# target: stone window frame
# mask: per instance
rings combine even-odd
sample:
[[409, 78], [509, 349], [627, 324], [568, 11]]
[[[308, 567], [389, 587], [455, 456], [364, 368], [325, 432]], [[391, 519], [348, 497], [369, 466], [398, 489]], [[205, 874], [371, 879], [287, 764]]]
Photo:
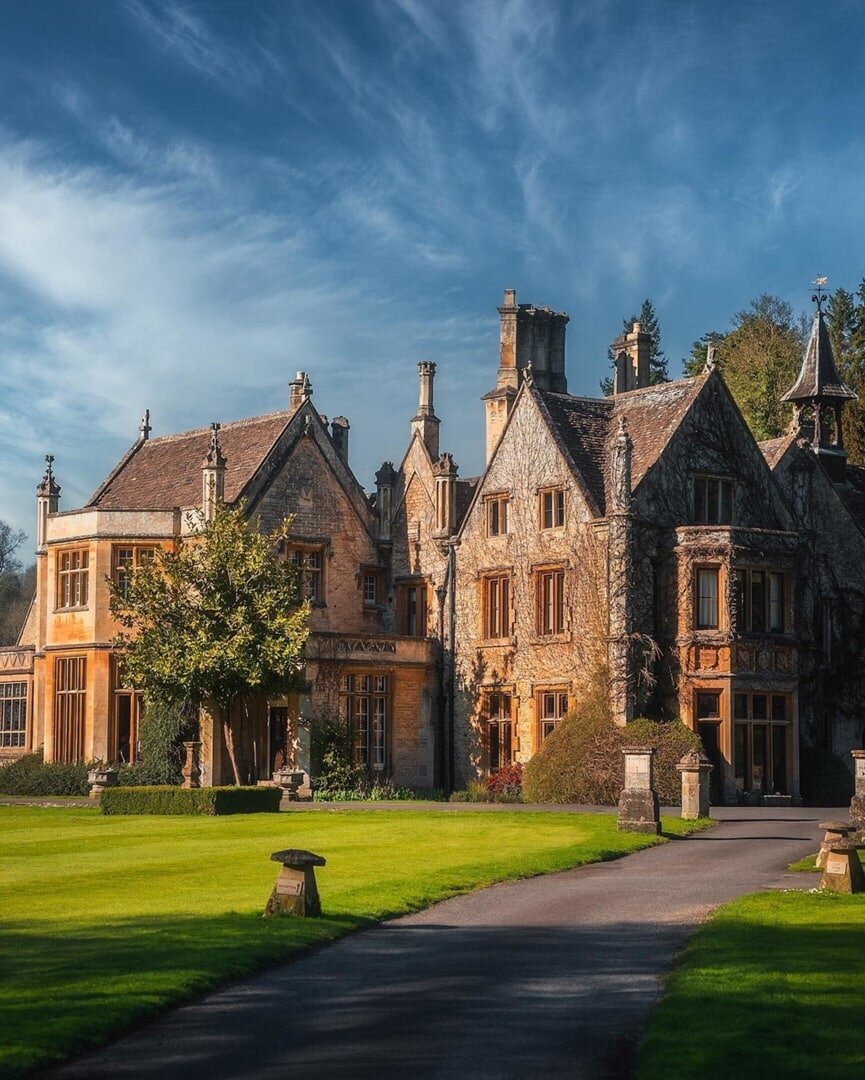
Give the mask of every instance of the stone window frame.
[[508, 535], [510, 530], [510, 492], [496, 492], [485, 495], [483, 499], [484, 509], [485, 535], [490, 538]]
[[89, 605], [90, 547], [78, 545], [73, 547], [67, 547], [57, 550], [55, 557], [56, 586], [55, 597], [55, 611], [85, 610]]
[[326, 556], [328, 549], [328, 542], [288, 538], [283, 544], [283, 557], [299, 570], [301, 585], [301, 599], [310, 601], [313, 607], [326, 607], [327, 591]]
[[68, 763], [79, 761], [84, 758], [87, 703], [87, 656], [79, 654], [54, 657], [53, 716], [53, 760]]
[[497, 568], [482, 572], [479, 577], [479, 607], [481, 619], [480, 634], [482, 640], [494, 643], [510, 641], [513, 635], [514, 616], [513, 599], [513, 573], [511, 568]]
[[[111, 696], [108, 738], [108, 760], [113, 763], [133, 764], [139, 760], [139, 742], [140, 724], [144, 709], [144, 697], [143, 692], [134, 688], [124, 680], [121, 659], [115, 655], [111, 656]], [[129, 761], [121, 761], [118, 749], [119, 739], [120, 703], [123, 698], [129, 698], [131, 757]]]
[[[111, 553], [112, 581], [117, 592], [124, 599], [128, 598], [129, 585], [134, 571], [146, 562], [152, 562], [155, 558], [155, 553], [159, 545], [152, 543], [130, 543], [113, 543]], [[121, 558], [121, 554], [129, 552], [129, 557]]]
[[[721, 563], [700, 562], [693, 565], [693, 627], [696, 632], [716, 632], [723, 629], [723, 606], [721, 602], [722, 586]], [[714, 622], [706, 622], [701, 617], [701, 583], [704, 575], [711, 575], [715, 582], [714, 603]], [[705, 598], [710, 599], [708, 592]]]
[[[394, 676], [392, 669], [352, 668], [344, 673], [340, 682], [341, 711], [350, 729], [353, 761], [371, 776], [383, 777], [387, 774], [391, 759]], [[381, 721], [380, 738], [376, 731], [376, 719]]]
[[567, 488], [563, 485], [552, 485], [538, 489], [538, 522], [540, 531], [553, 531], [565, 528], [567, 512]]
[[[792, 621], [791, 605], [792, 595], [791, 574], [787, 571], [776, 567], [737, 565], [733, 571], [733, 581], [736, 592], [736, 629], [741, 634], [767, 634], [782, 636], [790, 632]], [[763, 626], [754, 626], [754, 603], [755, 591], [753, 578], [757, 573], [763, 576], [761, 604], [764, 615]], [[779, 583], [781, 591], [780, 610], [780, 626], [772, 613], [778, 611], [778, 601], [772, 597], [774, 583]]]
[[[697, 472], [693, 474], [691, 497], [692, 520], [694, 524], [729, 526], [735, 523], [735, 495], [736, 483], [735, 478], [728, 475]], [[713, 493], [712, 484], [717, 485]]]
[[383, 568], [377, 565], [370, 565], [362, 564], [359, 569], [357, 577], [358, 585], [361, 591], [362, 606], [366, 609], [378, 609], [383, 605], [384, 582], [384, 575]]
[[[779, 741], [783, 746], [783, 759], [784, 785], [789, 791], [793, 749], [793, 694], [788, 691], [778, 691], [770, 688], [738, 690], [734, 688], [731, 695], [731, 712], [734, 779], [738, 790], [754, 791], [743, 786], [750, 770], [755, 727], [765, 727], [764, 766], [773, 781], [777, 781], [776, 760], [779, 755]], [[755, 715], [754, 699], [765, 699], [765, 715]], [[776, 706], [780, 703], [783, 707], [783, 717], [776, 714]], [[740, 750], [743, 746], [746, 760], [741, 760]], [[766, 791], [761, 788], [762, 794], [773, 794]], [[745, 698], [745, 709], [740, 708]], [[783, 732], [781, 740], [776, 735]], [[740, 789], [740, 776], [743, 785]]]
[[0, 682], [0, 750], [26, 748], [27, 726], [27, 717], [29, 698], [28, 680], [16, 680]]
[[[517, 725], [518, 701], [513, 683], [480, 687], [481, 705], [480, 719], [482, 724], [484, 765], [489, 776], [503, 766], [514, 763], [519, 749], [518, 727]], [[498, 725], [508, 724], [510, 731], [510, 760], [506, 762], [499, 760], [494, 769], [491, 752], [493, 724]], [[508, 712], [497, 711], [493, 714], [492, 703], [494, 699], [508, 700]]]
[[[534, 581], [535, 611], [535, 633], [537, 637], [548, 639], [562, 637], [567, 632], [566, 619], [567, 606], [566, 599], [566, 566], [562, 563], [550, 563], [531, 567]], [[544, 586], [547, 581], [558, 581], [552, 596], [553, 614], [553, 624], [548, 626], [546, 618], [547, 599], [544, 592]]]
[[[567, 714], [570, 708], [570, 700], [569, 689], [566, 683], [562, 682], [553, 684], [535, 685], [533, 695], [535, 706], [535, 750], [540, 749], [546, 739]], [[544, 701], [548, 696], [554, 699], [551, 703]], [[550, 716], [550, 705], [552, 712]]]
[[[398, 635], [402, 636], [422, 639], [429, 636], [428, 625], [430, 606], [430, 581], [422, 576], [400, 578], [394, 582], [395, 600], [395, 611]], [[411, 608], [409, 602], [411, 589], [416, 591], [416, 601], [420, 600], [420, 605], [415, 607], [414, 617], [416, 621], [415, 630], [410, 629]]]

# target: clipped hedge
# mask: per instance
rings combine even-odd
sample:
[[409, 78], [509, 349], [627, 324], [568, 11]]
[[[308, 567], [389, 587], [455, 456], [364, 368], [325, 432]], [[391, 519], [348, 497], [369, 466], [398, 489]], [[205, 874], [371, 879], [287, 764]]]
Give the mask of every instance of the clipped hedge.
[[624, 758], [621, 750], [626, 747], [653, 747], [656, 751], [654, 759], [654, 785], [662, 805], [681, 805], [681, 778], [675, 766], [687, 751], [702, 747], [699, 736], [679, 721], [658, 721], [638, 719], [624, 727], [615, 726], [610, 717], [604, 687], [600, 684], [592, 689], [575, 712], [561, 721], [523, 771], [523, 796], [529, 802], [574, 803], [614, 805], [624, 785]]
[[90, 790], [87, 775], [90, 765], [83, 763], [44, 763], [41, 751], [22, 756], [16, 760], [0, 766], [0, 794], [22, 796], [87, 796]]
[[100, 799], [102, 813], [108, 815], [198, 815], [219, 816], [223, 815], [268, 812], [278, 812], [282, 793], [278, 787], [217, 787], [190, 789], [168, 786], [145, 787], [117, 787], [105, 790]]

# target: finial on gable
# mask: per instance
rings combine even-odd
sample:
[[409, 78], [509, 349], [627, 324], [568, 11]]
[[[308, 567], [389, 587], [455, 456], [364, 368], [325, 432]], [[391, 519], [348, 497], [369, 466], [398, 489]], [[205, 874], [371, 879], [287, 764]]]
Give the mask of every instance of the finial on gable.
[[616, 435], [614, 439], [611, 457], [611, 481], [613, 505], [614, 509], [620, 511], [628, 511], [631, 501], [631, 463], [633, 444], [628, 432], [627, 423], [624, 416], [620, 416]]
[[822, 314], [822, 304], [826, 301], [827, 297], [823, 290], [823, 286], [825, 286], [828, 280], [827, 276], [821, 275], [816, 278], [813, 283], [816, 289], [815, 293], [812, 296], [812, 302], [816, 303], [818, 312]]
[[53, 470], [54, 454], [45, 454], [46, 470], [40, 483], [37, 487], [37, 494], [41, 496], [50, 497], [54, 497], [59, 496], [61, 490], [56, 481]]
[[704, 373], [708, 374], [716, 370], [718, 363], [718, 351], [716, 342], [708, 341], [706, 351], [706, 358], [704, 368]]
[[304, 372], [303, 376], [302, 391], [302, 398], [304, 402], [310, 399], [313, 393], [311, 381], [308, 374]]
[[210, 441], [209, 448], [203, 463], [203, 468], [214, 468], [221, 469], [225, 467], [226, 459], [221, 450], [219, 439], [219, 432], [222, 426], [219, 422], [213, 421], [210, 426]]
[[147, 441], [152, 429], [150, 423], [150, 412], [149, 408], [146, 408], [139, 424], [139, 437], [141, 441]]

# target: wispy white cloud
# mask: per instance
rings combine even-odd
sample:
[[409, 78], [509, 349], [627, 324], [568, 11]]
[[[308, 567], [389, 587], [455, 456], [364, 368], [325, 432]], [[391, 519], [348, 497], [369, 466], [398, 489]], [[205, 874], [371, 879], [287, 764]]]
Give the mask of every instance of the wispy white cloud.
[[218, 81], [223, 88], [234, 92], [258, 87], [280, 70], [279, 58], [263, 40], [253, 37], [240, 45], [217, 35], [199, 14], [188, 5], [170, 0], [125, 0], [127, 9], [153, 36], [163, 49], [205, 77]]

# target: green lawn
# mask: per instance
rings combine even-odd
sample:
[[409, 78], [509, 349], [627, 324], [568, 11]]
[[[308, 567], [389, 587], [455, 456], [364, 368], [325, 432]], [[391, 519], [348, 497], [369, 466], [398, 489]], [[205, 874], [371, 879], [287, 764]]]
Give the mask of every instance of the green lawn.
[[846, 897], [814, 892], [767, 892], [743, 898], [721, 908], [686, 948], [681, 964], [668, 981], [664, 998], [652, 1014], [640, 1055], [639, 1080], [758, 1078], [861, 1080], [865, 1072], [865, 895]]
[[[105, 817], [86, 809], [48, 809], [0, 806], [0, 1074], [9, 1075], [99, 1044], [147, 1015], [226, 980], [391, 915], [417, 910], [435, 901], [501, 880], [530, 876], [625, 854], [657, 842], [651, 837], [616, 832], [616, 816], [526, 812], [334, 811], [207, 818]], [[319, 920], [265, 919], [260, 916], [279, 870], [269, 853], [285, 847], [307, 848], [327, 857], [328, 865], [317, 872], [325, 918]], [[689, 831], [695, 824], [665, 818], [664, 829], [673, 835]]]

